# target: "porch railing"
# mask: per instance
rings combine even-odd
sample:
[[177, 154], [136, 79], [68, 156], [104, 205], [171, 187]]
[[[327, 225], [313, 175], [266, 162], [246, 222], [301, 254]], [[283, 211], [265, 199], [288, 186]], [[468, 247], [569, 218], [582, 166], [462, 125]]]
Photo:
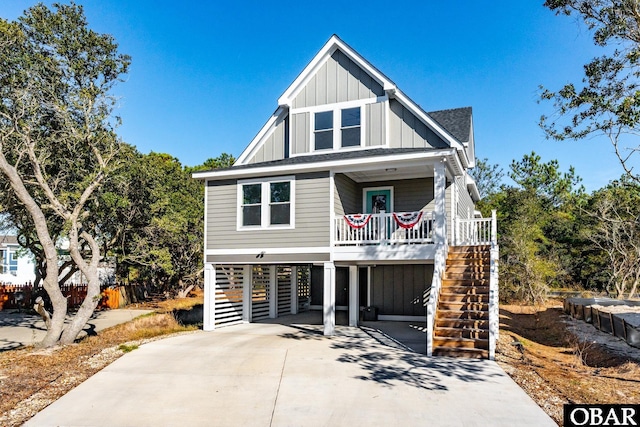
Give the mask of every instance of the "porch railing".
[[434, 212], [422, 212], [421, 216], [413, 222], [403, 222], [399, 219], [405, 214], [412, 213], [393, 213], [361, 214], [335, 217], [335, 244], [339, 246], [360, 245], [399, 244], [418, 244], [433, 243]]
[[495, 211], [494, 211], [491, 218], [478, 218], [466, 219], [456, 218], [455, 223], [455, 230], [454, 245], [488, 245], [495, 244], [497, 239], [496, 236], [497, 224]]

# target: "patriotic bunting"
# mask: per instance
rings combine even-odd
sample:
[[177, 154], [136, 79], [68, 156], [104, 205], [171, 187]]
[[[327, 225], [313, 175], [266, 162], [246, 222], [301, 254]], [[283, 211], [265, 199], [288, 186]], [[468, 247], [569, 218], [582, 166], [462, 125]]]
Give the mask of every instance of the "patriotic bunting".
[[421, 210], [417, 212], [393, 213], [393, 216], [397, 224], [402, 228], [406, 229], [410, 229], [417, 225], [420, 221], [423, 213]]
[[354, 229], [358, 229], [362, 228], [367, 225], [371, 218], [372, 214], [354, 214], [350, 215], [344, 215], [345, 220], [350, 227]]

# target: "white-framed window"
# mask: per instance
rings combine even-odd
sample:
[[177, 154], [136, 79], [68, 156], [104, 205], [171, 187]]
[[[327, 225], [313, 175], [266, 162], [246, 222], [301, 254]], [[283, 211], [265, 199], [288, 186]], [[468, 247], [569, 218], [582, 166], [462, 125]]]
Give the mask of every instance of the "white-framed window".
[[238, 182], [238, 211], [237, 226], [238, 230], [248, 230], [270, 228], [295, 228], [295, 178], [289, 176], [256, 180], [243, 180]]
[[313, 112], [313, 151], [332, 150], [336, 150], [341, 148], [360, 147], [363, 139], [362, 135], [361, 106], [357, 106], [346, 108], [340, 108], [332, 110]]

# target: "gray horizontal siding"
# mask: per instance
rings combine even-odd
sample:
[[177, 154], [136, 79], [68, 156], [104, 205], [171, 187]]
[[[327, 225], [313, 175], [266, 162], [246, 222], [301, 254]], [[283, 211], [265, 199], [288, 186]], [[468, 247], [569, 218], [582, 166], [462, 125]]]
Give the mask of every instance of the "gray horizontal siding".
[[233, 249], [297, 247], [321, 247], [328, 246], [330, 241], [329, 216], [329, 179], [327, 173], [321, 174], [308, 174], [296, 176], [295, 191], [295, 229], [267, 229], [247, 231], [237, 231], [237, 185], [236, 181], [209, 182], [207, 190], [207, 249]]
[[335, 214], [338, 215], [362, 213], [362, 191], [354, 181], [342, 174], [336, 174], [334, 179], [335, 185]]
[[448, 144], [438, 136], [411, 112], [396, 100], [390, 100], [389, 135], [390, 140], [389, 145], [393, 148], [429, 148], [427, 147], [441, 148], [448, 147]]
[[293, 102], [293, 108], [301, 108], [375, 97], [384, 95], [383, 87], [338, 49], [318, 70], [296, 97]]
[[422, 264], [424, 265], [382, 265], [371, 268], [371, 298], [370, 305], [377, 307], [381, 315], [426, 316], [426, 303], [431, 285], [433, 274], [433, 265]]
[[456, 189], [458, 193], [457, 204], [457, 213], [459, 217], [468, 219], [473, 217], [475, 209], [474, 203], [470, 195], [465, 183], [464, 177], [456, 177]]
[[352, 182], [355, 188], [351, 189], [348, 182], [336, 180], [336, 186], [340, 185], [345, 187], [339, 188], [340, 200], [345, 209], [345, 213], [362, 213], [362, 195], [365, 188], [393, 186], [393, 210], [397, 212], [410, 212], [422, 210], [433, 210], [435, 206], [433, 200], [433, 178], [428, 178], [406, 179], [394, 181], [382, 181], [355, 183], [345, 176], [347, 180]]

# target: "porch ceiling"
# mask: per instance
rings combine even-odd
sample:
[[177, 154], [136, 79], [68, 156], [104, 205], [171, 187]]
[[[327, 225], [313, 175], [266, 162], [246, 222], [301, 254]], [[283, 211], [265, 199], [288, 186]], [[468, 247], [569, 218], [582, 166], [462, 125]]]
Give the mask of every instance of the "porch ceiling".
[[433, 167], [428, 167], [424, 165], [414, 166], [395, 167], [389, 164], [387, 168], [381, 169], [363, 170], [344, 172], [344, 174], [354, 181], [359, 183], [362, 182], [383, 181], [422, 178], [433, 177]]

